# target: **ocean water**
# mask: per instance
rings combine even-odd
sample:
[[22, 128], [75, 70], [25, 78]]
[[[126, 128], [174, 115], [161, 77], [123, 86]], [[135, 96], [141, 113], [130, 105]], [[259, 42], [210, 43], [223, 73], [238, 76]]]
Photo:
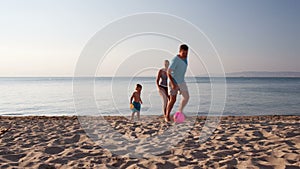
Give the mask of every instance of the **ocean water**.
[[[79, 109], [75, 107], [73, 93], [73, 82], [72, 78], [0, 78], [0, 115], [22, 116], [31, 115], [82, 115]], [[238, 77], [236, 78], [226, 78], [226, 97], [223, 115], [300, 115], [300, 78], [252, 78]], [[87, 102], [85, 109], [89, 110], [89, 103], [94, 102], [97, 106], [97, 111], [85, 111], [92, 115], [128, 115], [131, 113], [129, 109], [129, 98], [135, 87], [136, 82], [143, 84], [142, 97], [143, 102], [141, 113], [143, 115], [161, 115], [161, 99], [157, 91], [155, 84], [155, 78], [149, 77], [129, 78], [121, 77], [119, 78], [96, 78], [94, 84], [93, 100], [85, 100], [85, 96], [75, 102], [80, 102], [84, 106]], [[211, 79], [202, 77], [196, 78], [188, 78], [186, 79], [190, 94], [190, 99], [188, 104], [184, 111], [187, 114], [193, 115], [197, 114], [202, 115], [210, 114], [209, 110], [212, 98], [211, 91]], [[178, 108], [178, 104], [180, 100], [180, 94], [179, 96], [173, 112]], [[217, 85], [218, 83], [218, 78], [214, 78]], [[82, 97], [86, 93], [82, 90]]]

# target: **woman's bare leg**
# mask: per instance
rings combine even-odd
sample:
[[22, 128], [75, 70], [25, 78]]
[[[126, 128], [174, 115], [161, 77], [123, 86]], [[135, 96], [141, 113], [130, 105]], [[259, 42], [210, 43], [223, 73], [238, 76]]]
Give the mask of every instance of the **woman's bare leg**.
[[165, 117], [166, 115], [166, 110], [168, 101], [168, 97], [166, 93], [163, 89], [159, 88], [159, 93], [162, 98], [162, 110], [164, 114]]

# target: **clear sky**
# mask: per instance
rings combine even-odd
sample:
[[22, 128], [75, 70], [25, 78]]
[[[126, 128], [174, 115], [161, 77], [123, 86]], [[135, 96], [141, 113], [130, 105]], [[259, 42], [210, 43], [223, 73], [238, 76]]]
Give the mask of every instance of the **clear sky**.
[[161, 12], [179, 16], [191, 22], [201, 29], [212, 41], [219, 53], [226, 72], [247, 71], [300, 71], [300, 0], [231, 0], [221, 1], [209, 0], [205, 1], [197, 0], [191, 1], [159, 0], [155, 1], [137, 0], [118, 1], [84, 0], [0, 0], [0, 76], [72, 76], [78, 58], [82, 49], [89, 39], [99, 30], [112, 21], [124, 16], [141, 12]]

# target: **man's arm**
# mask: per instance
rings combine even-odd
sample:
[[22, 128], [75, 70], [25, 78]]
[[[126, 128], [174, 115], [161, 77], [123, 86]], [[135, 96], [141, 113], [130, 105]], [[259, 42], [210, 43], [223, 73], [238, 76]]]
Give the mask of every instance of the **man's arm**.
[[177, 85], [176, 84], [174, 81], [174, 80], [171, 74], [172, 73], [172, 69], [168, 69], [167, 74], [168, 77], [170, 81], [172, 89], [175, 89]]

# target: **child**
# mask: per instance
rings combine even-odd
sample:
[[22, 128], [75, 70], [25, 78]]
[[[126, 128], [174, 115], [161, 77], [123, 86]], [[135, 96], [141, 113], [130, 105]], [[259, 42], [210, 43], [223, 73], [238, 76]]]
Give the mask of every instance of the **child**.
[[[132, 122], [134, 118], [134, 113], [137, 112], [137, 116], [139, 121], [140, 119], [140, 114], [141, 104], [143, 103], [140, 96], [141, 95], [142, 85], [138, 84], [137, 83], [136, 88], [132, 95], [130, 99], [130, 105], [131, 105], [130, 107], [132, 111], [131, 120]], [[133, 99], [133, 103], [132, 101]]]

